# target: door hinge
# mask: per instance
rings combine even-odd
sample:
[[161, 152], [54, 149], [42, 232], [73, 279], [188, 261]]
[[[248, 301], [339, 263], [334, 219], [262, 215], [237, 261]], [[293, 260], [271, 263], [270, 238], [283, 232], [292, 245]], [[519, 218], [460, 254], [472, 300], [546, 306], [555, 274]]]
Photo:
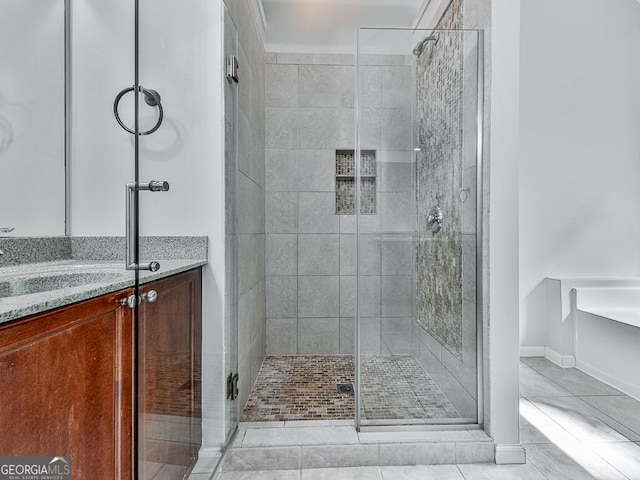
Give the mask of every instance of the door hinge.
[[239, 79], [238, 72], [239, 66], [237, 58], [235, 55], [228, 55], [226, 63], [226, 76], [228, 81], [238, 83]]
[[237, 399], [239, 394], [238, 385], [239, 374], [229, 374], [227, 381], [227, 399], [232, 401]]

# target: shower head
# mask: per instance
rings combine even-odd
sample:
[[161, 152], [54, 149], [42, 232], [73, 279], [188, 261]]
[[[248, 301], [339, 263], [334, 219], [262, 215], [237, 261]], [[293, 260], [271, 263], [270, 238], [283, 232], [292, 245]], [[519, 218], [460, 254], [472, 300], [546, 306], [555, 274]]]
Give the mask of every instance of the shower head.
[[428, 36], [417, 44], [413, 50], [413, 54], [418, 57], [423, 51], [428, 41], [433, 41], [436, 46], [439, 40], [440, 36], [440, 34], [439, 33], [435, 33], [435, 34]]

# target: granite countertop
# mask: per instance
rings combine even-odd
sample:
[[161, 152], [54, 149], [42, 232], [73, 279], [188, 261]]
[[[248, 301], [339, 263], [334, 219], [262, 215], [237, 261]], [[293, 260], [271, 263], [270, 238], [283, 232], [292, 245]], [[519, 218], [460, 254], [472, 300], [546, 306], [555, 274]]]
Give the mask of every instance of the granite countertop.
[[[107, 261], [73, 260], [72, 259], [19, 265], [0, 268], [0, 324], [17, 319], [134, 286], [134, 272], [125, 270], [124, 261]], [[140, 272], [141, 283], [146, 283], [183, 272], [207, 264], [205, 259], [172, 259], [170, 260], [160, 260], [161, 267], [158, 272]], [[59, 283], [60, 288], [20, 295], [21, 289], [37, 291], [44, 282], [43, 276], [49, 284]], [[64, 286], [73, 283], [77, 286]]]

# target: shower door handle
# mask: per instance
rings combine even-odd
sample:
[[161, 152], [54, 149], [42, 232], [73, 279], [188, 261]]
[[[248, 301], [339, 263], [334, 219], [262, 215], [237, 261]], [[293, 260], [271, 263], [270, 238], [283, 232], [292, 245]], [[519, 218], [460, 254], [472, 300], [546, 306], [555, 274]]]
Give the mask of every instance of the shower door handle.
[[160, 270], [160, 263], [156, 261], [152, 261], [144, 265], [137, 264], [135, 260], [136, 244], [135, 237], [136, 201], [136, 193], [140, 191], [163, 192], [168, 191], [170, 187], [168, 182], [151, 180], [149, 183], [126, 183], [126, 227], [125, 231], [126, 265], [126, 270], [146, 270], [154, 272]]

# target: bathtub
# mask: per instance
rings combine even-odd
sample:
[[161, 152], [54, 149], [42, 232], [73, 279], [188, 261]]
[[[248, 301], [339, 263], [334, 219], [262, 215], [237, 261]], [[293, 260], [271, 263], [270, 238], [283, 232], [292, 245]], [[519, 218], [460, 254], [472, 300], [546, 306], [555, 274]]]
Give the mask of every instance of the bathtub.
[[571, 307], [575, 330], [574, 351], [576, 365], [579, 369], [635, 398], [640, 400], [640, 287], [593, 287], [591, 288], [574, 288], [571, 292]]

